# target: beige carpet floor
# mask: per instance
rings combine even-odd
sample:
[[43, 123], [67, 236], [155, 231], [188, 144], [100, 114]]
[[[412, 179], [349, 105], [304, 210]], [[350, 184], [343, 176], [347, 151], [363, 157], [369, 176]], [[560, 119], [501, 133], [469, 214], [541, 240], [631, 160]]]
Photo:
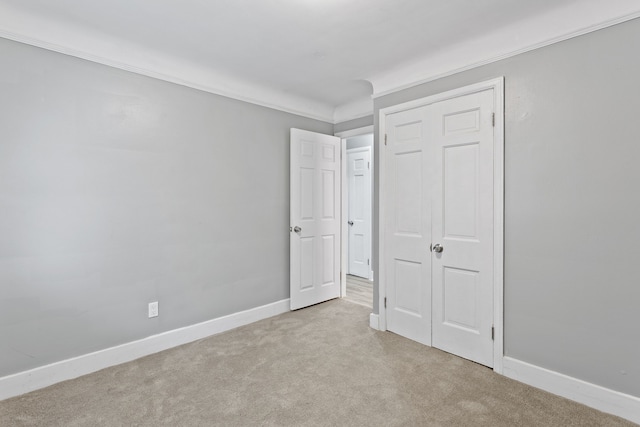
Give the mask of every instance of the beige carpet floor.
[[0, 402], [0, 426], [255, 426], [259, 425], [306, 426], [330, 425], [335, 426], [629, 426], [633, 424], [495, 374], [489, 369], [387, 332], [377, 332], [368, 327], [369, 309], [343, 300], [333, 301], [274, 317], [234, 330], [14, 398]]

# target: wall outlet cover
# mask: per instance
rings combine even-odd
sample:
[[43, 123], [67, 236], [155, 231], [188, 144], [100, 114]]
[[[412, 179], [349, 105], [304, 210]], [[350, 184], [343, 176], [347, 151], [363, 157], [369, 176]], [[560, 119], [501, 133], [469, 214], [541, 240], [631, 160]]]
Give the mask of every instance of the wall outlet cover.
[[152, 302], [148, 304], [148, 317], [151, 318], [156, 317], [159, 315], [158, 306], [158, 302], [156, 301], [157, 302]]

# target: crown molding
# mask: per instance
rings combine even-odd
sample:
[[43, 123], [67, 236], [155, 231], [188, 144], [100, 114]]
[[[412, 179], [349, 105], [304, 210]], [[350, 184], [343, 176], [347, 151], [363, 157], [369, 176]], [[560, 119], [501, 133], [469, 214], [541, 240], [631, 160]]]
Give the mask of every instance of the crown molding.
[[257, 105], [333, 124], [334, 106], [245, 81], [187, 61], [122, 40], [96, 33], [92, 30], [70, 25], [64, 25], [36, 16], [24, 13], [6, 5], [0, 5], [0, 37], [142, 75]]
[[[28, 14], [5, 4], [0, 6], [0, 37], [27, 44], [131, 72], [249, 103], [334, 124], [373, 115], [373, 99], [385, 95], [494, 62], [640, 17], [640, 11], [636, 0], [617, 0], [609, 2], [598, 0], [585, 0], [579, 12], [568, 6], [525, 21], [515, 22], [510, 26], [406, 64], [402, 64], [390, 71], [367, 79], [373, 86], [373, 94], [336, 107], [331, 105], [239, 79], [233, 76], [141, 46], [97, 33], [92, 29], [58, 23], [45, 18]], [[600, 21], [594, 24], [594, 16]]]
[[[582, 14], [578, 14], [566, 7], [562, 16], [548, 16], [542, 19], [531, 20], [525, 23], [515, 23], [510, 27], [479, 38], [468, 43], [460, 44], [440, 53], [397, 67], [392, 71], [369, 78], [374, 88], [373, 99], [469, 70], [509, 58], [524, 53], [635, 19], [640, 18], [640, 9], [636, 1], [623, 1], [617, 9], [608, 2], [601, 2]], [[594, 15], [602, 18], [596, 23], [588, 22]]]

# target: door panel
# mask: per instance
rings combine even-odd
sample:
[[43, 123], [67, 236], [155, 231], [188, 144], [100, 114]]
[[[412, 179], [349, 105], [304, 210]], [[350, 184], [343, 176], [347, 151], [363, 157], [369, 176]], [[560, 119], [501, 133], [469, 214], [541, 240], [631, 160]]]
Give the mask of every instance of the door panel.
[[348, 204], [348, 230], [349, 234], [348, 247], [348, 273], [354, 275], [369, 279], [371, 251], [371, 193], [370, 152], [368, 148], [349, 150], [347, 154]]
[[426, 115], [427, 107], [391, 114], [386, 118], [387, 142], [385, 149], [386, 178], [383, 203], [389, 207], [385, 227], [385, 258], [387, 290], [387, 329], [419, 342], [430, 344], [431, 314], [430, 283], [431, 269], [429, 251], [429, 245], [431, 241], [431, 199], [430, 188], [425, 180], [428, 175], [427, 158], [425, 154], [428, 134]]
[[477, 231], [478, 213], [476, 208], [478, 201], [478, 182], [477, 178], [478, 168], [478, 143], [446, 147], [443, 154], [444, 192], [443, 221], [444, 233], [445, 237], [456, 237], [477, 238], [476, 229]]
[[442, 290], [443, 300], [443, 323], [449, 326], [458, 328], [475, 333], [479, 333], [477, 320], [478, 296], [478, 272], [453, 268], [449, 267], [444, 267], [444, 273]]
[[421, 291], [422, 276], [421, 278], [422, 267], [419, 263], [396, 259], [395, 262], [395, 309], [418, 317], [421, 316]]
[[[290, 189], [290, 283], [291, 309], [297, 309], [338, 297], [340, 292], [339, 264], [340, 219], [338, 215], [340, 188], [340, 161], [338, 151], [340, 139], [335, 137], [291, 128]], [[293, 227], [300, 227], [299, 232]]]
[[493, 322], [493, 129], [492, 124], [493, 102], [493, 91], [490, 90], [437, 103], [430, 108], [433, 121], [431, 142], [434, 163], [432, 240], [443, 247], [442, 253], [432, 253], [433, 318], [432, 335], [433, 346], [488, 366], [493, 366], [493, 343], [491, 333]]

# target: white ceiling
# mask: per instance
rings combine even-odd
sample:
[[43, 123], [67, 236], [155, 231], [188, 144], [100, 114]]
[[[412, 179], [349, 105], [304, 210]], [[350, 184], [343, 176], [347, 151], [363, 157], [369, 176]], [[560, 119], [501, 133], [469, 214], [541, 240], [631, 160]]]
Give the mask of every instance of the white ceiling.
[[640, 16], [640, 0], [270, 0], [0, 0], [0, 36], [28, 43], [220, 94], [329, 121], [341, 121], [372, 113], [371, 95], [378, 95], [612, 24]]

